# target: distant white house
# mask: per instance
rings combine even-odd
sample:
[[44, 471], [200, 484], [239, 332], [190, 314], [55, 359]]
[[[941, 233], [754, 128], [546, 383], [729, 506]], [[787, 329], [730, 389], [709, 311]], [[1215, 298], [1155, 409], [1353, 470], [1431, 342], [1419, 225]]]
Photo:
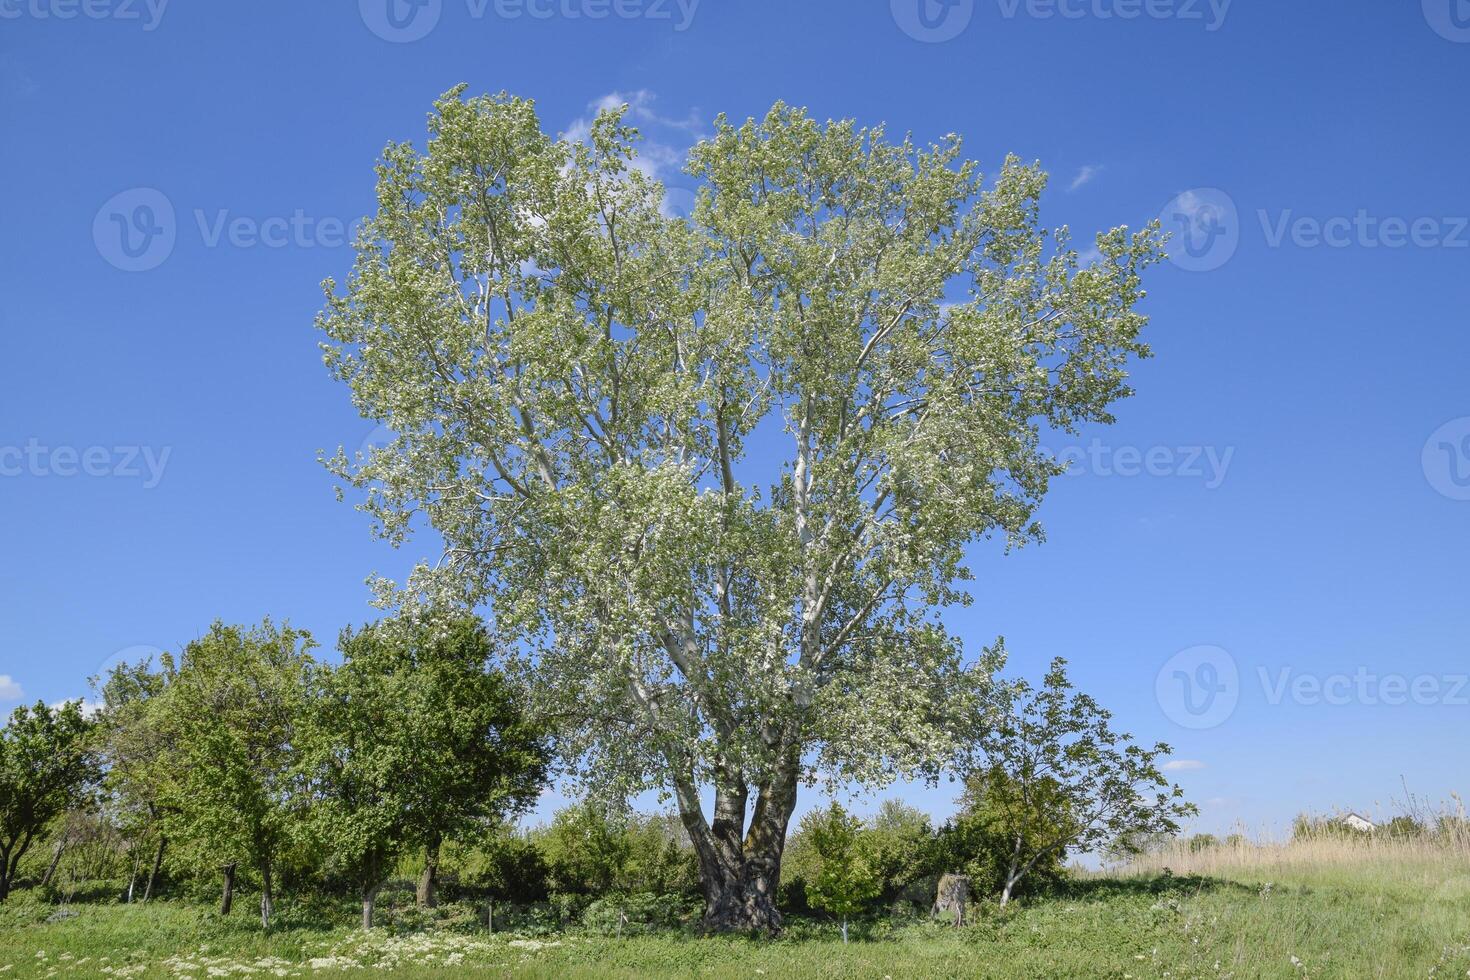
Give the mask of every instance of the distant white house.
[[1342, 824], [1352, 829], [1357, 831], [1370, 833], [1376, 830], [1376, 824], [1370, 820], [1354, 812], [1348, 812], [1338, 819]]

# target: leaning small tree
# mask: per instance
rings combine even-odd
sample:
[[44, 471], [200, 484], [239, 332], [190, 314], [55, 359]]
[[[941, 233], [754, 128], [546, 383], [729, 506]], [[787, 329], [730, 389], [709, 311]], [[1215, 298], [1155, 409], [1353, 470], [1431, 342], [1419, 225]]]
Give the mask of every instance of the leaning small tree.
[[53, 709], [42, 703], [16, 708], [0, 731], [0, 903], [10, 895], [22, 859], [46, 827], [67, 811], [85, 805], [101, 772], [90, 744], [92, 725], [82, 713], [80, 701], [72, 701]]
[[1015, 545], [1042, 535], [1032, 516], [1059, 466], [1039, 446], [1039, 431], [1110, 420], [1109, 405], [1127, 394], [1127, 362], [1143, 355], [1140, 274], [1161, 256], [1156, 228], [1100, 234], [1090, 264], [1038, 222], [1044, 172], [1011, 159], [988, 181], [950, 135], [927, 147], [777, 104], [762, 120], [716, 121], [714, 136], [692, 148], [687, 172], [703, 184], [690, 219], [664, 216], [661, 188], [633, 166], [636, 136], [616, 110], [599, 115], [585, 144], [548, 137], [529, 102], [504, 95], [464, 100], [460, 87], [435, 103], [426, 148], [390, 144], [378, 168], [377, 213], [365, 223], [346, 287], [326, 282], [325, 359], [363, 414], [396, 433], [392, 442], [330, 465], [360, 490], [381, 534], [399, 544], [420, 517], [441, 535], [446, 551], [401, 589], [384, 582], [385, 601], [484, 603], [533, 670], [545, 711], [561, 720], [563, 757], [585, 761], [584, 775], [613, 797], [658, 787], [673, 795], [698, 856], [709, 928], [777, 931], [780, 860], [799, 785], [820, 773], [872, 783], [935, 772], [953, 746], [955, 722], [988, 678], [988, 659], [967, 670], [936, 610], [966, 600], [964, 548], [992, 535]]
[[1021, 681], [1012, 690], [1013, 708], [1008, 717], [981, 725], [977, 743], [986, 765], [967, 780], [967, 811], [981, 814], [1006, 837], [1009, 853], [1003, 862], [1000, 904], [1007, 905], [1018, 883], [1042, 862], [1058, 863], [1069, 849], [1088, 851], [1108, 848], [1141, 836], [1178, 833], [1177, 820], [1197, 813], [1195, 805], [1184, 801], [1182, 788], [1168, 783], [1156, 761], [1172, 750], [1162, 742], [1148, 749], [1132, 743], [1131, 735], [1112, 730], [1111, 714], [1085, 693], [1075, 692], [1065, 673], [1065, 661], [1059, 658], [1053, 661], [1040, 691]]

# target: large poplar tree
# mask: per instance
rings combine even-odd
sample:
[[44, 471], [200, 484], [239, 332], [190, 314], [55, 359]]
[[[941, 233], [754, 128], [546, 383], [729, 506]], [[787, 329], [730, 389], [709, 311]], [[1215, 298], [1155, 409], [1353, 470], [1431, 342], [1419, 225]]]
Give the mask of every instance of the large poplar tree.
[[929, 146], [777, 104], [762, 120], [715, 122], [714, 135], [691, 149], [687, 171], [701, 186], [690, 218], [666, 217], [660, 187], [633, 165], [637, 138], [617, 110], [599, 115], [585, 143], [547, 136], [530, 102], [505, 95], [464, 99], [462, 86], [434, 104], [426, 147], [390, 143], [378, 167], [377, 212], [364, 225], [349, 280], [326, 283], [325, 358], [362, 413], [397, 434], [390, 443], [332, 463], [395, 544], [425, 521], [443, 538], [444, 552], [395, 592], [398, 601], [451, 602], [488, 607], [496, 629], [517, 643], [563, 733], [562, 747], [597, 785], [625, 794], [656, 785], [674, 796], [698, 855], [710, 927], [776, 930], [780, 858], [799, 784], [820, 774], [872, 782], [934, 772], [988, 670], [967, 667], [935, 611], [966, 599], [964, 549], [985, 536], [1016, 544], [1041, 535], [1032, 515], [1058, 467], [1039, 447], [1039, 431], [1109, 420], [1108, 406], [1127, 393], [1126, 364], [1143, 354], [1140, 273], [1161, 255], [1155, 228], [1098, 235], [1098, 259], [1087, 264], [1038, 222], [1045, 173], [1011, 158], [987, 180], [951, 135]]

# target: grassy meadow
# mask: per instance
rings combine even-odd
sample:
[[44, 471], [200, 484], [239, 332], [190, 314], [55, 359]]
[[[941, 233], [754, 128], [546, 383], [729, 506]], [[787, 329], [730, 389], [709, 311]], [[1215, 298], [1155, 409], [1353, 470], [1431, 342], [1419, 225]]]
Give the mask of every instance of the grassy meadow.
[[1106, 873], [1076, 876], [1058, 893], [1001, 909], [982, 904], [963, 929], [904, 916], [863, 922], [845, 947], [829, 922], [793, 921], [779, 941], [700, 936], [681, 930], [622, 937], [585, 930], [488, 933], [472, 908], [450, 904], [427, 922], [405, 904], [387, 903], [382, 927], [366, 933], [353, 929], [353, 908], [285, 906], [276, 927], [262, 933], [244, 900], [227, 920], [207, 906], [163, 901], [152, 905], [74, 902], [61, 908], [20, 894], [0, 910], [0, 977], [191, 977], [348, 976], [369, 968], [397, 976], [612, 977], [974, 977], [1255, 978], [1465, 977], [1470, 974], [1470, 851], [1436, 841], [1307, 840], [1283, 845], [1236, 844], [1192, 851], [1182, 845]]

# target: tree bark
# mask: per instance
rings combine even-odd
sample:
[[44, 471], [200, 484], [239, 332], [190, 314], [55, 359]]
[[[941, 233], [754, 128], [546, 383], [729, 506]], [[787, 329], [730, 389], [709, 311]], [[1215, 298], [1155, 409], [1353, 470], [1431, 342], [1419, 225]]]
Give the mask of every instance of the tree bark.
[[33, 838], [34, 831], [27, 831], [19, 841], [12, 839], [9, 845], [0, 851], [0, 902], [4, 902], [12, 890], [21, 860], [27, 851]]
[[160, 836], [153, 863], [146, 883], [142, 901], [147, 904], [153, 896], [161, 871], [161, 867], [167, 841], [165, 837]]
[[361, 926], [363, 930], [371, 930], [374, 925], [376, 899], [382, 887], [381, 882], [370, 885], [364, 889], [361, 895]]
[[53, 850], [53, 855], [41, 880], [41, 887], [45, 888], [50, 884], [55, 875], [66, 846], [66, 839], [64, 834], [57, 842]]
[[1018, 834], [1015, 840], [1012, 856], [1007, 875], [1007, 879], [1002, 892], [1000, 902], [1000, 907], [1004, 908], [1011, 899], [1014, 887], [1036, 859], [1024, 866], [1021, 865], [1021, 857], [1023, 842], [1022, 836]]
[[223, 880], [220, 913], [223, 917], [229, 915], [232, 909], [234, 889], [237, 865], [234, 861], [223, 866], [222, 870]]
[[273, 893], [272, 870], [270, 861], [268, 857], [261, 860], [260, 864], [261, 882], [260, 916], [263, 929], [269, 929], [273, 906]]
[[783, 919], [775, 904], [786, 834], [796, 800], [799, 759], [795, 752], [787, 752], [768, 782], [760, 786], [748, 831], [741, 837], [749, 791], [741, 774], [728, 772], [717, 773], [714, 819], [706, 822], [693, 781], [684, 774], [676, 775], [675, 781], [681, 819], [695, 847], [699, 863], [701, 886], [705, 901], [703, 928], [711, 932], [751, 932], [774, 936], [780, 934]]
[[416, 896], [418, 908], [434, 908], [437, 904], [437, 896], [438, 874], [442, 836], [436, 833], [432, 835], [425, 849], [425, 867], [419, 882]]
[[963, 926], [970, 895], [970, 880], [968, 876], [959, 874], [943, 873], [938, 882], [935, 901], [931, 913], [931, 917], [936, 917], [941, 913], [953, 914], [955, 926]]

